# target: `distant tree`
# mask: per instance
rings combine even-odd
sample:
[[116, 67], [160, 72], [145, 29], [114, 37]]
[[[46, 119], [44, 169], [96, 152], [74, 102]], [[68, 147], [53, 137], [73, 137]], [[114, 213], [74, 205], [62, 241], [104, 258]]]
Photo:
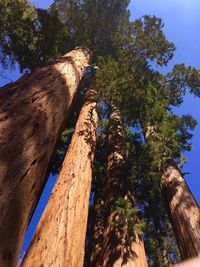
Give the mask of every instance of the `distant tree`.
[[[146, 27], [139, 27], [140, 35], [134, 34], [137, 36], [142, 36], [142, 40], [133, 39], [132, 43], [138, 44], [142, 43], [144, 46], [141, 53], [132, 53], [131, 46], [120, 54], [123, 55], [128, 55], [125, 61], [123, 56], [116, 59], [112, 57], [104, 58], [99, 58], [99, 71], [97, 74], [97, 84], [103, 100], [119, 106], [126, 122], [134, 127], [139, 124], [139, 127], [143, 129], [147, 140], [149, 135], [156, 140], [151, 148], [148, 147], [155, 157], [153, 163], [157, 162], [157, 168], [156, 172], [159, 173], [164, 165], [172, 158], [176, 159], [177, 163], [181, 162], [183, 158], [180, 151], [190, 150], [191, 146], [188, 141], [192, 136], [188, 129], [194, 129], [195, 121], [189, 116], [185, 116], [181, 118], [172, 114], [172, 105], [179, 105], [182, 103], [184, 94], [189, 91], [199, 97], [199, 71], [191, 67], [187, 67], [183, 64], [174, 66], [173, 70], [165, 76], [153, 69], [150, 64], [152, 60], [157, 62], [157, 64], [165, 65], [172, 56], [172, 46], [169, 42], [161, 54], [163, 61], [159, 57], [159, 47], [164, 47], [160, 43], [156, 50], [157, 35], [156, 31], [150, 29], [155, 29], [151, 23], [154, 19], [145, 19], [149, 22], [149, 35], [153, 42], [146, 42], [147, 47], [144, 49], [148, 34], [141, 35], [140, 29]], [[198, 235], [199, 227], [197, 222], [195, 231], [193, 227], [194, 238], [190, 245], [191, 249], [194, 243], [198, 243], [198, 241], [194, 241]], [[199, 209], [195, 204], [196, 215], [193, 217], [198, 218]], [[191, 196], [191, 205], [194, 205], [193, 196]], [[154, 56], [150, 56], [152, 51], [155, 52]], [[164, 38], [161, 38], [166, 45], [167, 43]], [[157, 182], [154, 186], [161, 186]], [[189, 256], [181, 254], [183, 258]], [[162, 132], [156, 134], [157, 130]], [[178, 244], [180, 245], [176, 234]], [[186, 245], [186, 241], [182, 242]], [[162, 152], [159, 155], [158, 151]], [[161, 176], [159, 179], [161, 183]], [[187, 193], [186, 187], [184, 187]]]
[[126, 170], [127, 165], [126, 164], [128, 153], [126, 146], [123, 125], [120, 112], [115, 106], [111, 107], [108, 129], [107, 136], [107, 149], [108, 153], [107, 162], [107, 178], [104, 201], [103, 208], [104, 225], [102, 241], [102, 251], [98, 261], [91, 266], [121, 266], [125, 264], [136, 266], [147, 266], [147, 264], [143, 242], [141, 236], [142, 228], [137, 213], [137, 208], [135, 207], [134, 190], [129, 176], [128, 178], [128, 170]]
[[[139, 209], [138, 217], [142, 216], [147, 220], [144, 236], [150, 266], [167, 266], [174, 263], [179, 257], [176, 244], [169, 221], [171, 221], [181, 253], [182, 257], [188, 257], [193, 255], [191, 249], [185, 252], [186, 240], [189, 236], [191, 248], [195, 243], [194, 254], [199, 248], [198, 241], [194, 241], [199, 235], [199, 224], [194, 222], [190, 225], [191, 209], [182, 207], [188, 203], [177, 196], [174, 187], [178, 192], [183, 191], [195, 211], [194, 217], [198, 219], [198, 208], [190, 192], [178, 167], [184, 162], [182, 152], [191, 148], [190, 140], [192, 136], [191, 131], [196, 124], [192, 117], [187, 115], [182, 117], [173, 114], [173, 106], [180, 106], [183, 101], [183, 96], [188, 91], [196, 96], [200, 96], [200, 75], [199, 70], [183, 64], [175, 65], [171, 72], [165, 75], [155, 70], [157, 66], [166, 66], [173, 56], [175, 49], [174, 44], [168, 41], [163, 32], [163, 25], [162, 20], [154, 16], [144, 16], [131, 22], [128, 7], [129, 1], [71, 0], [55, 0], [48, 11], [35, 8], [25, 0], [7, 1], [1, 0], [0, 5], [4, 10], [0, 19], [0, 40], [1, 64], [5, 67], [13, 66], [14, 62], [18, 62], [22, 70], [27, 68], [32, 70], [39, 66], [44, 65], [58, 55], [78, 45], [85, 45], [92, 49], [93, 57], [89, 64], [98, 66], [95, 85], [98, 91], [99, 105], [105, 119], [108, 120], [107, 107], [115, 105], [119, 110], [126, 127], [130, 127], [132, 134], [127, 146], [134, 146], [137, 157], [129, 154], [129, 170], [133, 172], [132, 180], [136, 195], [131, 197], [137, 200], [134, 205]], [[105, 129], [97, 129], [101, 132], [98, 141], [95, 162], [94, 178], [91, 197], [91, 205], [88, 228], [88, 238], [92, 236], [91, 241], [87, 239], [86, 246], [87, 256], [91, 259], [101, 254], [101, 248], [98, 242], [104, 238], [104, 217], [103, 208], [105, 204], [105, 193], [107, 188], [105, 167], [105, 147], [102, 140], [105, 135]], [[58, 172], [61, 168], [61, 163], [67, 149], [74, 122], [62, 134], [61, 145], [53, 165], [53, 171]], [[181, 232], [176, 228], [185, 227], [190, 228], [188, 236], [181, 237]], [[172, 218], [175, 213], [175, 205], [182, 205], [176, 221]], [[176, 180], [172, 187], [170, 181], [171, 177]], [[120, 211], [126, 213], [126, 207], [120, 207]], [[168, 219], [166, 205], [171, 215]], [[167, 190], [168, 194], [164, 194], [165, 202], [161, 196]], [[13, 24], [7, 23], [13, 18]], [[94, 223], [99, 217], [99, 224]], [[94, 249], [98, 249], [97, 254]]]
[[[163, 112], [158, 112], [161, 108], [158, 109], [158, 103], [152, 104], [150, 113], [145, 118], [146, 124], [144, 121], [143, 127], [145, 134], [145, 138], [149, 145], [148, 149], [155, 153], [154, 160], [154, 165], [156, 161], [157, 169], [160, 173], [160, 184], [165, 201], [169, 212], [169, 216], [176, 238], [180, 251], [182, 259], [190, 258], [198, 255], [200, 248], [199, 240], [200, 230], [200, 226], [199, 222], [200, 214], [198, 205], [187, 185], [183, 176], [177, 164], [181, 162], [183, 158], [181, 153], [182, 151], [191, 149], [191, 145], [189, 141], [192, 137], [191, 130], [195, 128], [196, 123], [191, 116], [186, 115], [181, 118], [170, 113], [170, 105], [173, 104], [179, 105], [182, 101], [183, 93], [184, 95], [188, 88], [192, 93], [199, 94], [199, 75], [197, 70], [190, 68], [192, 67], [187, 68], [182, 65], [180, 66], [176, 65], [172, 73], [174, 74], [172, 79], [168, 82], [167, 86], [168, 91], [167, 95], [169, 96], [168, 101], [163, 104]], [[193, 75], [197, 75], [197, 79], [190, 79]], [[172, 77], [172, 74], [168, 74], [167, 77]]]

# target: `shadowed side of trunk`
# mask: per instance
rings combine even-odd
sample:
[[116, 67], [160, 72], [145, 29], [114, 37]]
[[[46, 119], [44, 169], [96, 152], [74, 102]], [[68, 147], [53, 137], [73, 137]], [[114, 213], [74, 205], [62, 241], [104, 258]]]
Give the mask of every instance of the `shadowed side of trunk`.
[[173, 230], [178, 244], [182, 259], [186, 259], [194, 257], [200, 255], [200, 210], [198, 205], [187, 185], [185, 180], [176, 165], [172, 160], [167, 166], [162, 174], [161, 183], [162, 188], [165, 201], [169, 211], [170, 220], [172, 224]]
[[63, 165], [54, 189], [34, 235], [33, 239], [22, 263], [22, 267], [48, 266], [73, 267], [82, 267], [84, 258], [85, 240], [88, 212], [92, 173], [92, 169], [96, 139], [96, 131], [98, 118], [96, 108], [96, 94], [95, 90], [90, 89], [87, 93], [84, 104], [81, 110], [75, 129], [69, 149], [65, 157]]
[[[175, 163], [172, 159], [165, 163], [164, 164], [165, 168], [157, 167], [160, 171], [161, 175], [161, 186], [163, 195], [169, 214], [169, 218], [172, 225], [173, 230], [180, 252], [182, 260], [194, 257], [200, 255], [200, 211], [199, 207], [182, 174]], [[155, 127], [148, 124], [145, 136], [146, 142], [152, 136], [156, 136], [156, 131]]]
[[90, 53], [87, 49], [81, 48], [77, 48], [46, 67], [38, 69], [31, 74], [23, 76], [21, 79], [4, 87], [0, 91], [0, 212], [1, 216], [0, 221], [0, 266], [9, 267], [16, 267], [19, 254], [27, 227], [41, 192], [45, 183], [45, 174], [58, 137], [63, 125], [69, 117], [75, 95], [79, 84], [90, 57]]
[[132, 213], [131, 218], [128, 217], [126, 212], [132, 212], [135, 208], [134, 192], [132, 184], [127, 174], [126, 166], [125, 164], [128, 156], [125, 141], [125, 136], [120, 112], [116, 107], [112, 107], [110, 116], [107, 139], [108, 154], [107, 165], [107, 185], [104, 206], [104, 225], [102, 249], [102, 259], [97, 266], [110, 267], [126, 266], [129, 267], [146, 267], [147, 263], [145, 253], [143, 242], [139, 236], [134, 230], [134, 224], [139, 222], [136, 213]]
[[[103, 201], [99, 199], [98, 204], [96, 202], [94, 205], [96, 209], [92, 211], [92, 215], [91, 213], [89, 217], [90, 222], [89, 235], [88, 239], [89, 241], [87, 254], [87, 258], [85, 260], [85, 267], [94, 267], [99, 266], [99, 262], [103, 261], [102, 260], [102, 252], [103, 234], [103, 230], [104, 226], [103, 222], [102, 209]], [[98, 212], [97, 209], [97, 204], [98, 206]]]

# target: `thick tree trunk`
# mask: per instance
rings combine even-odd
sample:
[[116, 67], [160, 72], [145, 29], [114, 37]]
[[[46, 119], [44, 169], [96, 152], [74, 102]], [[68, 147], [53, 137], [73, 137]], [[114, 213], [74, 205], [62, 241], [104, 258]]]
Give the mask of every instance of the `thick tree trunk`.
[[[96, 266], [109, 267], [119, 267], [123, 266], [132, 267], [146, 267], [147, 263], [145, 253], [143, 242], [137, 233], [135, 233], [135, 237], [129, 232], [133, 231], [133, 224], [131, 227], [129, 219], [121, 213], [116, 208], [117, 201], [122, 201], [129, 209], [133, 209], [135, 206], [134, 194], [132, 185], [126, 173], [125, 166], [127, 158], [127, 151], [125, 143], [125, 139], [122, 120], [121, 119], [121, 114], [117, 108], [113, 107], [111, 112], [108, 130], [107, 144], [108, 146], [107, 173], [107, 185], [104, 210], [104, 233], [102, 249], [102, 261]], [[138, 221], [137, 216], [134, 221]]]
[[[164, 171], [160, 166], [158, 168], [161, 172], [161, 185], [163, 194], [169, 213], [169, 218], [173, 228], [174, 234], [175, 235], [182, 259], [186, 259], [194, 257], [200, 255], [200, 210], [198, 205], [187, 185], [185, 180], [182, 175], [180, 171], [173, 160], [169, 160], [171, 161], [165, 165]], [[148, 125], [145, 136], [146, 142], [151, 135], [156, 135], [155, 131], [155, 127]]]
[[90, 52], [85, 49], [77, 48], [52, 64], [46, 67], [38, 69], [30, 75], [26, 75], [14, 83], [8, 85], [0, 90], [0, 215], [0, 266], [7, 267], [16, 267], [25, 232], [45, 182], [45, 175], [50, 158], [60, 131], [69, 116], [73, 101], [79, 84], [90, 57]]
[[52, 266], [67, 267], [82, 267], [84, 258], [85, 240], [88, 212], [90, 191], [92, 175], [92, 168], [96, 138], [96, 132], [98, 116], [96, 110], [96, 92], [90, 89], [87, 93], [85, 103], [79, 116], [69, 149], [65, 157], [61, 172], [59, 176], [48, 203], [37, 228], [30, 246], [21, 265], [23, 267], [30, 267], [41, 266], [48, 267]]
[[173, 230], [178, 244], [182, 259], [191, 258], [200, 255], [200, 210], [198, 205], [187, 185], [181, 173], [174, 162], [172, 161], [165, 169], [162, 175], [161, 184], [164, 196], [167, 206], [169, 210], [170, 220], [172, 224]]

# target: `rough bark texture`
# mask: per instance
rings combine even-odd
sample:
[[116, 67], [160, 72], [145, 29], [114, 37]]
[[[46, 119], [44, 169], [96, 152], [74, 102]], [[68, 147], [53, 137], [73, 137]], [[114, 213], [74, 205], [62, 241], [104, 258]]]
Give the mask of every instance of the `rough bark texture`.
[[178, 244], [182, 259], [191, 258], [200, 255], [200, 210], [198, 205], [187, 185], [181, 173], [174, 162], [171, 162], [165, 169], [162, 175], [161, 183], [164, 196], [169, 212], [170, 218], [176, 239]]
[[60, 131], [69, 114], [76, 91], [90, 57], [90, 52], [82, 48], [77, 48], [47, 67], [41, 68], [29, 75], [24, 76], [16, 82], [3, 87], [0, 91], [0, 215], [0, 266], [7, 267], [16, 267], [20, 250], [27, 227], [45, 182], [45, 175], [50, 158]]
[[107, 144], [108, 146], [107, 173], [107, 185], [104, 210], [104, 229], [102, 251], [102, 260], [95, 266], [110, 267], [119, 267], [123, 266], [130, 267], [146, 267], [147, 263], [145, 253], [143, 242], [135, 232], [135, 240], [133, 241], [130, 231], [128, 219], [118, 212], [115, 207], [117, 199], [124, 199], [128, 204], [130, 208], [134, 208], [135, 204], [133, 189], [132, 185], [126, 173], [125, 164], [127, 157], [127, 152], [125, 143], [125, 139], [122, 120], [121, 119], [121, 115], [117, 108], [113, 107], [111, 112], [108, 130]]
[[[185, 180], [177, 166], [173, 160], [170, 160], [169, 164], [165, 164], [164, 170], [159, 165], [158, 168], [161, 172], [161, 185], [163, 194], [169, 214], [169, 218], [172, 225], [174, 234], [178, 245], [182, 260], [194, 257], [200, 255], [200, 210], [197, 202], [189, 189]], [[145, 140], [147, 141], [152, 136], [156, 136], [156, 127], [148, 124], [146, 129]]]
[[96, 92], [90, 89], [87, 94], [85, 103], [81, 111], [70, 146], [63, 163], [62, 169], [45, 210], [37, 228], [30, 246], [22, 263], [22, 267], [32, 267], [39, 266], [48, 267], [52, 266], [61, 267], [82, 267], [84, 258], [85, 240], [89, 201], [92, 173], [92, 167], [96, 138], [97, 118], [96, 105]]
[[102, 259], [102, 253], [103, 233], [103, 229], [104, 227], [102, 214], [97, 214], [97, 212], [93, 212], [92, 216], [89, 216], [90, 222], [89, 236], [88, 241], [89, 239], [89, 244], [88, 251], [86, 256], [87, 256], [85, 264], [85, 267], [95, 267], [99, 266], [99, 263]]

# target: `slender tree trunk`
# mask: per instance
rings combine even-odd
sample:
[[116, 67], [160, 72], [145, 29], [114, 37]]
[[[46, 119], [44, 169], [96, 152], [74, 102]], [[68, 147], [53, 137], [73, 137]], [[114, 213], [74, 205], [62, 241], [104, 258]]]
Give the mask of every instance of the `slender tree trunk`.
[[164, 170], [162, 175], [161, 182], [162, 189], [165, 200], [169, 211], [169, 215], [170, 219], [180, 252], [182, 259], [186, 259], [194, 257], [200, 255], [200, 210], [198, 205], [187, 185], [180, 171], [176, 165], [172, 160]]
[[38, 69], [30, 75], [26, 75], [14, 83], [8, 85], [0, 90], [0, 215], [0, 266], [5, 267], [16, 267], [20, 250], [27, 227], [46, 180], [45, 175], [50, 159], [58, 137], [63, 125], [69, 117], [74, 98], [79, 84], [90, 57], [90, 52], [82, 48], [78, 48], [46, 67]]
[[[131, 225], [128, 217], [116, 209], [116, 203], [119, 207], [122, 204], [124, 211], [127, 207], [132, 210], [135, 206], [135, 202], [133, 188], [129, 179], [126, 174], [125, 165], [127, 158], [127, 152], [122, 121], [120, 112], [116, 107], [112, 107], [108, 130], [107, 144], [108, 146], [107, 173], [107, 185], [104, 210], [104, 233], [102, 249], [102, 261], [96, 266], [109, 267], [119, 267], [123, 266], [130, 267], [146, 267], [147, 263], [145, 253], [143, 242], [137, 233], [135, 233], [135, 237], [130, 233], [133, 229], [134, 225]], [[136, 216], [135, 218], [135, 223], [139, 222]], [[119, 205], [116, 202], [118, 201], [123, 202]]]
[[[163, 194], [169, 213], [169, 218], [172, 225], [173, 229], [175, 235], [182, 259], [186, 259], [194, 257], [200, 255], [200, 210], [198, 204], [195, 199], [188, 187], [186, 182], [180, 171], [173, 160], [170, 160], [169, 164], [165, 164], [165, 169], [159, 167], [161, 174], [161, 186]], [[155, 135], [155, 127], [148, 124], [145, 137], [146, 141], [148, 141], [148, 139], [151, 135]]]
[[47, 266], [72, 267], [82, 267], [84, 258], [85, 240], [88, 212], [90, 191], [92, 175], [92, 168], [96, 138], [96, 132], [98, 116], [96, 110], [96, 92], [91, 89], [87, 93], [85, 102], [78, 119], [73, 137], [70, 146], [63, 163], [62, 169], [52, 193], [51, 197], [48, 203], [37, 228], [30, 246], [21, 265], [23, 267]]

